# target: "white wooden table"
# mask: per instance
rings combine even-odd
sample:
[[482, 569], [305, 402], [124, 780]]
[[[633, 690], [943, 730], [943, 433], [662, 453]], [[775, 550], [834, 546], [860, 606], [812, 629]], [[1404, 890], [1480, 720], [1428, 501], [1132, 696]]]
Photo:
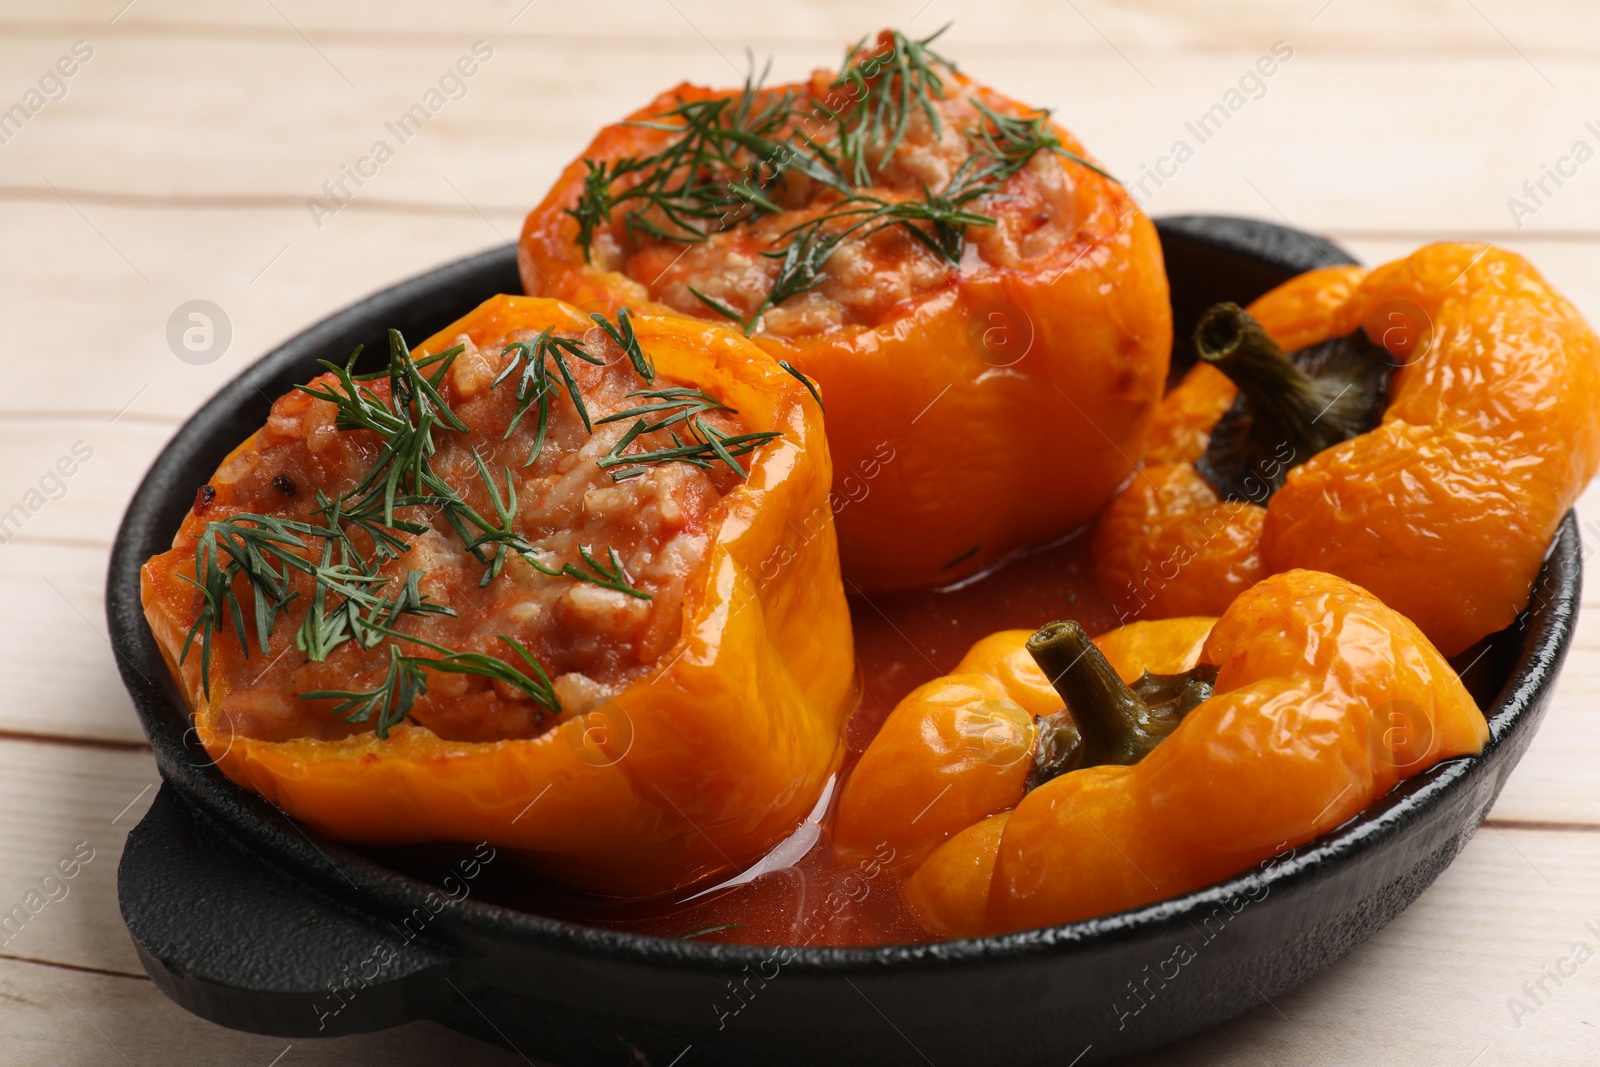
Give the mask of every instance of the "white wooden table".
[[[943, 48], [973, 74], [1023, 99], [1050, 106], [1130, 185], [1156, 166], [1172, 175], [1143, 185], [1151, 213], [1216, 212], [1263, 216], [1329, 235], [1376, 262], [1438, 237], [1488, 239], [1526, 254], [1596, 322], [1600, 315], [1600, 99], [1600, 7], [1581, 0], [855, 0], [768, 4], [721, 0], [481, 0], [453, 5], [295, 0], [6, 0], [0, 7], [0, 110], [37, 104], [24, 121], [0, 119], [0, 308], [7, 340], [0, 400], [0, 514], [21, 503], [0, 559], [0, 911], [24, 901], [74, 849], [94, 856], [14, 938], [0, 933], [0, 1064], [398, 1064], [523, 1062], [429, 1024], [319, 1044], [232, 1033], [183, 1013], [145, 979], [117, 912], [114, 875], [124, 835], [148, 806], [157, 774], [106, 645], [101, 586], [114, 526], [139, 476], [175, 427], [211, 393], [274, 343], [378, 287], [515, 236], [522, 215], [593, 132], [681, 78], [725, 85], [744, 73], [744, 48], [775, 55], [777, 78], [836, 62], [841, 44], [889, 24], [927, 32], [954, 18]], [[1562, 963], [1578, 942], [1600, 949], [1600, 617], [1590, 606], [1546, 723], [1484, 829], [1421, 901], [1349, 958], [1288, 996], [1148, 1060], [1165, 1064], [1591, 1064], [1600, 1061], [1600, 962]], [[372, 144], [479, 40], [493, 53], [381, 167], [362, 163]], [[197, 364], [178, 359], [168, 341], [168, 318], [197, 298], [222, 308], [232, 335]], [[337, 212], [312, 212], [306, 201], [359, 165], [370, 174]], [[1227, 92], [1279, 40], [1294, 54], [1239, 98]], [[1229, 100], [1242, 101], [1202, 144], [1184, 124]], [[60, 480], [48, 472], [75, 447], [93, 454]], [[1161, 161], [1181, 138], [1196, 151], [1180, 168]], [[1579, 510], [1600, 521], [1600, 494], [1591, 493]]]

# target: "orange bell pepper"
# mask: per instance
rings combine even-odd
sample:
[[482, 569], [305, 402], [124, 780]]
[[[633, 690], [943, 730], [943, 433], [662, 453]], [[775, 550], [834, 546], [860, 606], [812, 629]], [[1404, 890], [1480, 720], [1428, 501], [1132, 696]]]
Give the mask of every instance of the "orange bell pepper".
[[1072, 624], [995, 634], [978, 643], [954, 674], [925, 685], [900, 703], [859, 763], [841, 798], [836, 838], [847, 852], [888, 839], [906, 868], [905, 897], [933, 932], [954, 938], [1068, 922], [1136, 907], [1211, 884], [1346, 822], [1398, 783], [1443, 759], [1482, 751], [1488, 724], [1450, 666], [1413, 624], [1357, 586], [1331, 575], [1297, 570], [1270, 577], [1235, 600], [1220, 619], [1186, 618], [1133, 623], [1087, 643]]
[[[661, 621], [677, 638], [630, 668], [626, 687], [592, 708], [560, 707], [561, 677], [548, 687], [551, 715], [519, 733], [483, 736], [474, 709], [503, 716], [531, 707], [499, 673], [489, 682], [450, 671], [485, 661], [441, 655], [422, 665], [427, 686], [473, 683], [460, 696], [414, 709], [384, 732], [327, 714], [328, 700], [290, 696], [289, 668], [368, 675], [400, 639], [367, 650], [347, 640], [321, 663], [310, 663], [296, 640], [314, 597], [310, 580], [291, 568], [296, 596], [281, 607], [258, 658], [225, 623], [211, 636], [209, 688], [187, 636], [204, 608], [195, 548], [211, 524], [243, 512], [314, 523], [313, 490], [338, 498], [381, 451], [376, 434], [335, 427], [331, 402], [294, 392], [275, 402], [272, 418], [225, 461], [176, 535], [173, 550], [150, 559], [143, 571], [144, 606], [152, 628], [191, 707], [198, 737], [226, 775], [330, 837], [361, 843], [484, 841], [514, 852], [538, 873], [581, 890], [637, 897], [665, 893], [754, 862], [803, 820], [841, 761], [841, 729], [853, 702], [853, 647], [827, 499], [830, 471], [819, 408], [806, 389], [751, 343], [727, 330], [677, 317], [633, 319], [639, 352], [661, 377], [735, 407], [745, 426], [777, 434], [740, 458], [748, 478], [718, 468], [728, 487], [703, 518], [704, 554]], [[471, 339], [438, 387], [443, 406], [465, 422], [462, 434], [441, 423], [432, 431], [432, 468], [450, 480], [484, 456], [511, 482], [533, 435], [533, 409], [506, 441], [514, 384], [488, 384], [512, 356], [507, 343], [546, 329], [595, 353], [600, 331], [574, 308], [548, 299], [497, 296], [421, 345], [409, 360], [431, 374], [430, 358]], [[436, 561], [465, 566], [473, 580], [447, 590], [456, 616], [407, 615], [389, 623], [412, 651], [440, 648], [441, 632], [498, 652], [528, 678], [539, 673], [494, 641], [519, 619], [515, 582], [548, 582], [514, 556], [480, 584], [439, 507], [406, 510], [404, 482], [397, 512], [422, 519], [423, 531], [390, 530], [410, 545], [378, 569], [383, 594], [393, 595], [405, 561], [426, 550], [420, 589], [426, 598]], [[545, 447], [566, 447], [547, 483], [579, 473], [598, 453], [571, 410], [563, 408]], [[231, 710], [277, 702], [294, 714], [289, 727], [249, 734]], [[615, 554], [612, 586], [588, 585], [624, 620], [634, 608], [614, 589], [630, 581]], [[591, 643], [595, 658], [625, 659], [630, 649], [599, 634]], [[609, 483], [596, 473], [581, 508], [607, 507]], [[511, 500], [512, 530], [530, 530], [530, 490], [525, 482], [522, 506]], [[261, 597], [241, 575], [231, 583], [248, 618]], [[618, 372], [569, 359], [581, 385]], [[385, 411], [397, 408], [391, 382], [364, 384]], [[558, 406], [567, 403], [553, 369], [546, 381]], [[590, 561], [603, 578], [607, 554], [597, 546]], [[482, 487], [461, 492], [487, 513]], [[324, 392], [338, 383], [330, 373], [312, 384]]]
[[[1125, 618], [1215, 613], [1261, 577], [1297, 567], [1329, 571], [1355, 581], [1416, 622], [1440, 649], [1451, 656], [1510, 624], [1527, 603], [1544, 552], [1558, 524], [1600, 465], [1600, 337], [1520, 256], [1484, 245], [1439, 244], [1369, 272], [1345, 267], [1310, 272], [1259, 298], [1248, 311], [1296, 361], [1330, 338], [1366, 339], [1393, 376], [1372, 395], [1382, 414], [1319, 447], [1290, 445], [1335, 396], [1337, 383], [1316, 382], [1300, 415], [1275, 414], [1302, 387], [1258, 382], [1242, 397], [1220, 369], [1231, 357], [1197, 365], [1161, 404], [1142, 472], [1106, 507], [1094, 534], [1093, 551], [1100, 584]], [[1212, 437], [1225, 412], [1248, 419], [1257, 434], [1255, 490], [1203, 473], [1230, 446]], [[1277, 441], [1285, 456], [1268, 455], [1260, 440]]]
[[[978, 572], [1011, 551], [1050, 540], [1087, 523], [1127, 478], [1165, 379], [1172, 338], [1167, 286], [1156, 230], [1124, 189], [1089, 163], [1079, 141], [1040, 112], [969, 80], [919, 42], [885, 31], [873, 48], [856, 46], [839, 75], [825, 70], [793, 85], [720, 92], [682, 84], [598, 135], [527, 218], [520, 244], [524, 290], [608, 312], [622, 306], [742, 321], [760, 346], [817, 382], [825, 400], [845, 578], [866, 589], [945, 584]], [[761, 299], [812, 237], [825, 243], [856, 215], [837, 216], [819, 231], [807, 228], [830, 211], [933, 205], [965, 213], [949, 224], [887, 223], [828, 249], [806, 268], [816, 284], [769, 305]], [[664, 169], [637, 166], [685, 140], [692, 126], [710, 154], [693, 196], [651, 184]], [[1028, 160], [975, 199], [960, 199], [1006, 151]], [[848, 166], [843, 132], [858, 133], [881, 115], [883, 133], [861, 150], [865, 171]], [[1027, 457], [1071, 455], [1072, 462], [1032, 463]], [[907, 119], [896, 149], [889, 149], [898, 116]], [[907, 76], [911, 103], [897, 102]], [[687, 172], [665, 168], [675, 186]], [[944, 258], [930, 247], [953, 240]]]

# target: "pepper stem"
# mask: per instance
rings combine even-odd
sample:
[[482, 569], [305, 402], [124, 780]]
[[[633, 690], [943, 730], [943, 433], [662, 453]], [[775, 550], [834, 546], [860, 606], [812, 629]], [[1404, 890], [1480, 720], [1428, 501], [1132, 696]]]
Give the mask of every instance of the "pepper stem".
[[1061, 697], [1082, 740], [1072, 761], [1077, 767], [1101, 764], [1133, 765], [1153, 750], [1171, 729], [1132, 688], [1125, 684], [1079, 624], [1071, 620], [1048, 623], [1029, 638], [1026, 648]]
[[1216, 304], [1201, 316], [1193, 335], [1200, 359], [1218, 368], [1239, 387], [1239, 396], [1212, 429], [1206, 451], [1194, 464], [1197, 471], [1223, 499], [1263, 504], [1282, 485], [1290, 469], [1328, 448], [1372, 429], [1382, 420], [1392, 366], [1386, 351], [1369, 340], [1361, 328], [1343, 337], [1331, 338], [1287, 355], [1257, 321], [1235, 303]]
[[1318, 382], [1298, 367], [1258, 321], [1235, 303], [1220, 303], [1207, 310], [1200, 318], [1193, 337], [1200, 359], [1218, 368], [1241, 390], [1253, 415], [1262, 421], [1278, 438], [1292, 448], [1297, 463], [1344, 439], [1335, 428], [1319, 426], [1331, 398], [1325, 396]]

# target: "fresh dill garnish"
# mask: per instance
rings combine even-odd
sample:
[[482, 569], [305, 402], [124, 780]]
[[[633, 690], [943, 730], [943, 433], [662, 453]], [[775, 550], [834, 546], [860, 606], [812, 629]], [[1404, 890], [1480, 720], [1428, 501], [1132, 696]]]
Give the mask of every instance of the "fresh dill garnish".
[[989, 180], [998, 185], [1022, 170], [1039, 151], [1049, 151], [1075, 162], [1098, 175], [1112, 181], [1117, 180], [1104, 170], [1076, 153], [1065, 148], [1059, 136], [1049, 126], [1050, 110], [1041, 110], [1026, 118], [1006, 115], [995, 111], [975, 96], [972, 101], [986, 121], [967, 135], [977, 150], [994, 161], [986, 171]]
[[810, 394], [820, 409], [825, 411], [825, 406], [814, 381], [786, 360], [779, 360], [778, 364], [782, 369], [800, 382]]
[[951, 265], [959, 265], [963, 253], [965, 228], [969, 226], [995, 226], [994, 218], [966, 209], [966, 205], [997, 190], [997, 184], [986, 180], [982, 170], [974, 166], [975, 157], [968, 156], [941, 191], [935, 192], [925, 187], [921, 199], [890, 201], [863, 194], [834, 208], [826, 215], [808, 222], [807, 226], [839, 219], [855, 219], [840, 237], [858, 233], [865, 238], [891, 226], [900, 226], [904, 232]]
[[686, 283], [686, 287], [689, 293], [714, 312], [739, 324], [743, 332], [748, 336], [752, 331], [762, 309], [747, 319], [736, 310], [721, 302], [703, 293], [692, 285]]
[[747, 335], [752, 334], [767, 310], [822, 285], [826, 261], [839, 246], [852, 238], [863, 239], [890, 227], [899, 227], [912, 239], [955, 267], [962, 259], [966, 226], [995, 226], [994, 218], [966, 209], [965, 205], [994, 191], [994, 186], [977, 179], [970, 156], [940, 193], [924, 189], [923, 198], [893, 202], [864, 192], [852, 195], [833, 205], [828, 211], [787, 230], [788, 244], [759, 253], [778, 262], [778, 269], [763, 300], [748, 317], [689, 286], [690, 293], [715, 312], [739, 324]]
[[[515, 484], [508, 469], [503, 497], [481, 454], [473, 452], [479, 476], [494, 509], [495, 521], [487, 520], [432, 468], [435, 426], [464, 433], [466, 427], [444, 401], [438, 387], [461, 347], [414, 361], [398, 332], [390, 331], [390, 367], [380, 374], [354, 374], [359, 348], [344, 367], [322, 361], [336, 383], [296, 387], [334, 405], [337, 429], [371, 431], [384, 442], [377, 459], [356, 485], [332, 501], [319, 491], [316, 502], [324, 524], [247, 512], [207, 523], [195, 546], [195, 578], [182, 577], [198, 588], [203, 602], [179, 655], [184, 662], [197, 638], [200, 642], [202, 683], [208, 697], [214, 636], [230, 624], [246, 657], [252, 644], [236, 583], [242, 575], [251, 592], [254, 639], [264, 656], [278, 616], [301, 594], [291, 586], [294, 571], [308, 576], [313, 584], [309, 607], [295, 642], [311, 661], [322, 661], [348, 639], [370, 649], [404, 616], [455, 613], [420, 593], [421, 572], [411, 569], [392, 596], [384, 593], [395, 579], [378, 574], [382, 562], [402, 556], [411, 547], [401, 534], [424, 534], [428, 526], [395, 515], [397, 507], [436, 506], [466, 547], [484, 565], [483, 586], [499, 574], [513, 551], [542, 572], [615, 587], [627, 585], [618, 565], [586, 571], [573, 564], [551, 568], [538, 559], [539, 550], [514, 528]], [[400, 661], [391, 661], [389, 695], [409, 708], [415, 671]], [[581, 398], [559, 355], [572, 349], [556, 347], [554, 360], [581, 411]], [[387, 378], [391, 396], [386, 402], [368, 383]], [[354, 532], [366, 533], [371, 558], [357, 549]], [[542, 383], [535, 368], [533, 390], [554, 385], [546, 367]], [[493, 664], [456, 658], [451, 663], [476, 663], [487, 671]]]
[[700, 417], [693, 417], [686, 424], [691, 440], [687, 443], [675, 432], [669, 431], [674, 447], [624, 454], [624, 450], [644, 431], [645, 420], [638, 421], [597, 464], [601, 469], [611, 471], [614, 480], [620, 482], [646, 473], [650, 466], [668, 462], [682, 462], [701, 469], [712, 469], [718, 461], [726, 464], [742, 479], [748, 477], [748, 473], [737, 461], [736, 457], [747, 455], [768, 441], [782, 435], [780, 431], [761, 431], [732, 435], [723, 433]]
[[[335, 377], [338, 387], [323, 384], [294, 387], [300, 391], [334, 405], [336, 430], [368, 430], [384, 440], [384, 449], [360, 483], [343, 497], [354, 502], [352, 510], [367, 511], [374, 500], [383, 500], [383, 524], [394, 527], [394, 509], [403, 490], [414, 496], [428, 495], [423, 487], [431, 470], [427, 464], [434, 451], [433, 428], [438, 424], [463, 433], [467, 429], [443, 401], [437, 387], [461, 348], [457, 346], [429, 360], [440, 365], [432, 379], [422, 374], [398, 331], [390, 330], [390, 367], [383, 373], [355, 376], [353, 367], [362, 350], [358, 347], [344, 368], [324, 359], [318, 362]], [[391, 395], [387, 402], [365, 383], [387, 377]]]
[[[749, 475], [734, 457], [749, 454], [765, 442], [781, 435], [779, 431], [763, 431], [733, 435], [724, 434], [701, 417], [706, 414], [719, 411], [734, 414], [738, 412], [701, 390], [687, 387], [673, 387], [664, 389], [635, 391], [627, 395], [651, 401], [601, 418], [598, 423], [620, 422], [632, 418], [637, 420], [597, 464], [604, 470], [621, 467], [612, 474], [618, 482], [643, 474], [650, 465], [666, 462], [683, 462], [702, 469], [710, 469], [720, 460], [743, 479]], [[624, 451], [644, 434], [667, 430], [675, 447], [634, 453]], [[691, 442], [686, 445], [673, 426], [682, 426], [689, 431]]]
[[[549, 678], [525, 647], [510, 637], [499, 635], [527, 669], [486, 653], [456, 651], [395, 628], [402, 618], [456, 613], [422, 593], [423, 571], [412, 568], [400, 579], [379, 573], [385, 563], [401, 559], [429, 526], [406, 516], [405, 508], [433, 508], [484, 569], [479, 587], [490, 585], [514, 554], [544, 575], [569, 577], [646, 601], [654, 597], [634, 584], [616, 547], [579, 546], [579, 561], [553, 566], [540, 560], [543, 551], [517, 529], [516, 478], [503, 467], [503, 487], [477, 447], [469, 449], [493, 518], [485, 516], [433, 468], [437, 431], [467, 434], [470, 428], [447, 405], [440, 387], [463, 346], [415, 359], [397, 330], [389, 332], [389, 367], [376, 373], [355, 374], [359, 347], [344, 366], [321, 361], [332, 380], [296, 388], [333, 406], [336, 429], [371, 432], [383, 447], [355, 486], [331, 499], [319, 489], [315, 505], [322, 522], [246, 513], [208, 522], [196, 541], [194, 578], [180, 576], [198, 589], [202, 604], [180, 652], [180, 664], [199, 640], [203, 688], [208, 697], [215, 635], [231, 627], [247, 659], [252, 644], [241, 594], [249, 589], [255, 642], [265, 656], [276, 621], [302, 592], [294, 587], [297, 573], [311, 579], [310, 606], [295, 635], [296, 646], [312, 661], [324, 662], [337, 647], [352, 641], [365, 651], [388, 640], [388, 666], [382, 681], [369, 690], [322, 690], [298, 694], [302, 700], [336, 700], [333, 711], [350, 722], [371, 723], [378, 737], [385, 738], [427, 692], [427, 671], [475, 675], [511, 686], [553, 717], [561, 710]], [[635, 418], [634, 426], [599, 464], [602, 469], [633, 464], [611, 475], [617, 481], [643, 473], [654, 463], [677, 461], [707, 469], [720, 461], [745, 478], [737, 459], [781, 433], [726, 434], [704, 421], [703, 414], [734, 411], [699, 388], [642, 389], [628, 394], [642, 403], [594, 421], [567, 358], [602, 364], [582, 343], [545, 330], [530, 342], [514, 342], [502, 351], [508, 362], [490, 388], [517, 375], [516, 408], [507, 437], [531, 409], [538, 412], [531, 461], [538, 456], [547, 434], [551, 398], [564, 390], [585, 427]], [[623, 308], [614, 324], [601, 315], [592, 316], [648, 383], [655, 370], [638, 341], [629, 312]], [[665, 430], [678, 448], [621, 455], [640, 434]], [[437, 656], [405, 654], [399, 642], [417, 644]], [[685, 446], [672, 427], [687, 429], [693, 443]], [[387, 381], [387, 398], [371, 383]]]
[[593, 313], [590, 318], [620, 347], [630, 360], [636, 372], [647, 382], [653, 382], [655, 375], [653, 363], [643, 350], [635, 334], [630, 311], [626, 306], [617, 312], [617, 320], [614, 325], [602, 313]]
[[743, 220], [781, 210], [767, 195], [783, 182], [786, 158], [780, 138], [790, 124], [794, 97], [788, 92], [765, 99], [761, 87], [771, 63], [758, 77], [753, 65], [741, 92], [685, 103], [631, 126], [674, 134], [662, 150], [651, 155], [598, 162], [586, 158], [586, 172], [577, 205], [567, 211], [579, 222], [577, 241], [584, 249], [586, 261], [597, 229], [610, 223], [619, 208], [627, 234], [637, 241], [640, 234], [677, 243], [696, 243]]
[[633, 586], [614, 547], [609, 547], [609, 568], [592, 555], [587, 545], [579, 547], [580, 558], [590, 571], [586, 572], [572, 562], [565, 564], [561, 572], [576, 579], [594, 584], [642, 600], [653, 600], [653, 595]]
[[695, 243], [737, 225], [786, 211], [776, 193], [790, 173], [804, 176], [830, 200], [824, 212], [786, 230], [761, 254], [779, 262], [771, 288], [747, 316], [733, 300], [715, 298], [688, 283], [688, 293], [708, 309], [752, 335], [768, 310], [820, 286], [828, 257], [846, 240], [864, 240], [888, 226], [898, 227], [914, 242], [954, 268], [961, 265], [966, 228], [997, 224], [977, 203], [994, 196], [1041, 151], [1053, 153], [1114, 181], [1104, 170], [1064, 146], [1044, 110], [1022, 118], [1001, 113], [971, 94], [981, 119], [965, 132], [972, 152], [942, 189], [923, 188], [921, 198], [889, 199], [870, 191], [905, 143], [914, 117], [921, 112], [936, 139], [944, 132], [940, 109], [955, 64], [931, 48], [949, 24], [919, 41], [895, 29], [878, 45], [864, 39], [846, 51], [844, 63], [829, 89], [850, 99], [843, 106], [760, 88], [765, 77], [746, 76], [743, 89], [724, 96], [682, 104], [634, 126], [674, 135], [654, 154], [609, 161], [589, 160], [578, 204], [568, 212], [579, 220], [578, 242], [587, 257], [596, 232], [620, 211], [629, 238]]
[[836, 155], [839, 173], [856, 186], [870, 186], [876, 174], [866, 158], [869, 147], [881, 146], [876, 171], [881, 171], [892, 159], [905, 136], [912, 115], [918, 110], [925, 114], [936, 138], [942, 133], [942, 123], [934, 102], [943, 98], [945, 85], [935, 66], [954, 71], [956, 65], [927, 47], [950, 28], [948, 24], [922, 40], [914, 40], [895, 29], [886, 48], [865, 53], [866, 38], [847, 50], [845, 63], [831, 88], [849, 91], [856, 99], [837, 114], [838, 136]]
[[[516, 392], [518, 406], [502, 438], [509, 439], [531, 406], [537, 405], [537, 420], [534, 440], [524, 466], [531, 465], [541, 453], [548, 433], [552, 396], [565, 390], [586, 430], [592, 430], [591, 420], [581, 392], [566, 361], [569, 356], [600, 366], [604, 360], [589, 354], [581, 341], [556, 335], [553, 328], [545, 328], [533, 342], [513, 342], [501, 354], [512, 358], [491, 383], [492, 388], [520, 370]], [[551, 376], [552, 364], [560, 378], [559, 382]]]
[[[196, 545], [196, 578], [179, 575], [199, 590], [203, 603], [180, 652], [180, 663], [185, 660], [197, 635], [201, 642], [201, 669], [204, 692], [209, 696], [210, 664], [215, 633], [231, 623], [242, 650], [249, 656], [250, 641], [235, 582], [242, 574], [252, 592], [254, 628], [261, 653], [267, 655], [269, 638], [278, 617], [300, 593], [290, 588], [293, 570], [310, 576], [315, 584], [313, 607], [296, 641], [311, 658], [320, 659], [340, 643], [370, 628], [390, 625], [401, 615], [454, 614], [447, 607], [426, 600], [409, 577], [400, 595], [388, 599], [376, 592], [392, 579], [378, 577], [360, 561], [342, 530], [262, 514], [240, 513], [226, 520], [208, 522]], [[326, 539], [319, 564], [304, 555], [312, 538]], [[331, 554], [336, 541], [348, 558], [333, 564]], [[342, 601], [331, 612], [325, 604], [329, 592]]]
[[[606, 416], [597, 421], [602, 424], [641, 418], [647, 423], [640, 432], [652, 432], [666, 428], [707, 412], [720, 411], [737, 414], [736, 410], [729, 407], [700, 389], [688, 387], [672, 387], [658, 390], [637, 390], [626, 395], [631, 398], [643, 398], [650, 401]], [[651, 416], [661, 416], [651, 422]]]
[[[468, 430], [441, 397], [438, 387], [460, 346], [421, 361], [413, 360], [401, 334], [390, 330], [390, 368], [382, 374], [355, 376], [352, 369], [359, 350], [345, 367], [320, 360], [339, 385], [296, 386], [302, 391], [336, 406], [335, 427], [370, 430], [384, 440], [384, 446], [373, 466], [356, 486], [341, 497], [356, 512], [373, 512], [381, 500], [384, 526], [406, 528], [395, 520], [394, 508], [409, 505], [433, 506], [479, 563], [488, 568], [482, 581], [485, 585], [502, 571], [508, 551], [531, 560], [537, 549], [510, 525], [516, 499], [509, 470], [506, 476], [510, 505], [502, 504], [495, 481], [479, 456], [477, 462], [480, 477], [497, 513], [497, 523], [485, 518], [431, 466], [436, 447], [433, 432], [438, 425], [463, 434]], [[387, 402], [363, 383], [386, 376], [390, 382], [390, 397]], [[441, 368], [431, 377], [423, 375], [420, 368], [438, 362]], [[413, 524], [408, 532], [421, 533], [425, 528]]]
[[[415, 636], [384, 628], [383, 633], [392, 639], [388, 647], [389, 663], [384, 679], [370, 691], [324, 690], [298, 694], [304, 700], [337, 700], [332, 712], [353, 723], [373, 722], [376, 737], [386, 740], [390, 730], [408, 717], [417, 699], [427, 692], [426, 670], [479, 676], [504, 683], [529, 697], [549, 717], [559, 716], [561, 708], [548, 675], [522, 644], [505, 635], [497, 635], [526, 665], [532, 676], [500, 658], [477, 652], [457, 652]], [[416, 644], [440, 654], [439, 658], [406, 655], [399, 648], [398, 641]]]

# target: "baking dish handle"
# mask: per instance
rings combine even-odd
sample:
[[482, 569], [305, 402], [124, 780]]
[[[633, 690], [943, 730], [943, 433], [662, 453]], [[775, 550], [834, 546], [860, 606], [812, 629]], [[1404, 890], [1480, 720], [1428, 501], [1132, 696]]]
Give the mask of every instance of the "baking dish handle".
[[229, 1028], [287, 1037], [339, 1036], [381, 1029], [436, 1015], [459, 997], [451, 978], [455, 956], [423, 932], [426, 918], [396, 924], [358, 913], [236, 847], [211, 820], [184, 801], [173, 786], [164, 783], [145, 817], [128, 837], [118, 871], [119, 906], [147, 974], [167, 996], [192, 1013]]

